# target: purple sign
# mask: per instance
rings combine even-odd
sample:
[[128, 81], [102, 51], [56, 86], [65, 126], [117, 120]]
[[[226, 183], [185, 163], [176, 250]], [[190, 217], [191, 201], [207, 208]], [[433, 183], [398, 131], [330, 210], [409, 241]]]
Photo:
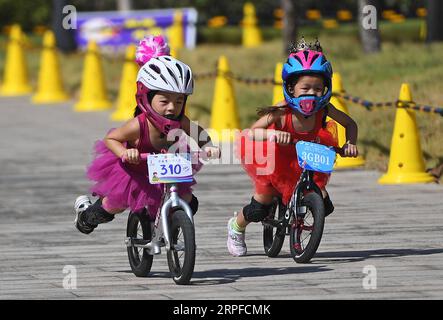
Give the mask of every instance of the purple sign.
[[196, 33], [197, 11], [193, 8], [182, 8], [178, 9], [150, 10], [122, 12], [120, 11], [86, 12], [77, 14], [77, 22], [76, 39], [78, 46], [84, 50], [90, 40], [95, 40], [100, 47], [114, 51], [120, 51], [130, 44], [136, 44], [147, 35], [157, 35], [161, 34], [167, 37], [169, 28], [174, 24], [174, 15], [181, 14], [182, 18], [183, 37], [185, 47], [190, 48], [194, 48], [196, 43]]

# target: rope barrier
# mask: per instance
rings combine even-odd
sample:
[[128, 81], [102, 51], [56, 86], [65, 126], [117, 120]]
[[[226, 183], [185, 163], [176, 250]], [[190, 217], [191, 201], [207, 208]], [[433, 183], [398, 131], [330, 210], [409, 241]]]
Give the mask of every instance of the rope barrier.
[[334, 92], [332, 95], [343, 99], [364, 106], [370, 112], [372, 107], [391, 107], [396, 105], [396, 103], [394, 102], [379, 102], [375, 103], [361, 98], [360, 97], [352, 96], [343, 92], [344, 93], [338, 93]]
[[425, 105], [416, 104], [415, 102], [406, 101], [402, 101], [398, 100], [394, 102], [379, 102], [375, 103], [361, 98], [360, 97], [352, 96], [343, 92], [344, 93], [334, 93], [332, 95], [343, 99], [363, 106], [369, 111], [371, 111], [373, 107], [393, 107], [411, 109], [416, 110], [422, 112], [430, 113], [434, 113], [438, 114], [443, 117], [443, 107], [436, 107]]
[[[417, 104], [414, 102], [399, 101], [391, 102], [372, 102], [359, 97], [353, 96], [343, 91], [344, 92], [334, 92], [332, 95], [365, 107], [369, 112], [373, 108], [390, 107], [405, 108], [427, 113], [436, 113], [443, 117], [443, 107], [437, 107], [426, 105]], [[220, 75], [233, 80], [234, 81], [250, 85], [282, 85], [282, 82], [276, 81], [272, 78], [254, 78], [239, 76], [231, 72], [226, 72], [217, 71], [213, 72], [208, 72], [194, 75], [195, 81], [214, 78]], [[28, 41], [8, 40], [11, 41], [15, 41], [22, 45], [25, 50], [33, 52], [45, 49], [45, 45], [33, 45]], [[112, 63], [121, 62], [131, 61], [123, 56], [108, 55], [105, 53], [101, 53], [101, 57], [105, 60]], [[72, 57], [85, 56], [89, 53], [88, 50], [72, 53], [67, 54]], [[0, 43], [0, 48], [4, 47], [6, 43]]]

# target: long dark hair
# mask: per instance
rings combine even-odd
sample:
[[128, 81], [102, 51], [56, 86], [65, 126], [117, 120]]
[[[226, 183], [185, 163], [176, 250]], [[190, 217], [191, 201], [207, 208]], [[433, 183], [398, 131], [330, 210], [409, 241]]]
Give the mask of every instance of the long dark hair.
[[281, 106], [269, 106], [257, 108], [257, 115], [260, 117], [277, 112], [277, 111], [282, 110], [288, 108], [288, 105], [285, 105]]

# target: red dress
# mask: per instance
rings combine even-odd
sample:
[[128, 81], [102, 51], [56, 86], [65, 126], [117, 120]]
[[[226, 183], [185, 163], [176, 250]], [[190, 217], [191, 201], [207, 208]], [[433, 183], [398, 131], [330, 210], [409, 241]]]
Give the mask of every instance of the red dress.
[[[283, 203], [288, 204], [302, 171], [298, 164], [295, 145], [282, 145], [267, 141], [253, 141], [247, 136], [248, 130], [244, 130], [236, 140], [237, 154], [245, 170], [252, 179], [255, 186], [255, 192], [259, 194], [266, 194], [282, 196]], [[292, 123], [292, 112], [288, 107], [285, 112], [285, 120], [283, 128], [278, 129], [275, 124], [270, 125], [267, 129], [274, 129], [289, 132], [293, 141], [300, 140], [318, 143], [329, 146], [338, 146], [336, 123], [332, 120], [327, 122], [325, 128], [322, 127], [323, 123], [324, 108], [315, 114], [315, 124], [313, 130], [309, 132], [296, 132]], [[329, 179], [329, 174], [314, 172], [314, 180], [320, 188], [324, 188]]]

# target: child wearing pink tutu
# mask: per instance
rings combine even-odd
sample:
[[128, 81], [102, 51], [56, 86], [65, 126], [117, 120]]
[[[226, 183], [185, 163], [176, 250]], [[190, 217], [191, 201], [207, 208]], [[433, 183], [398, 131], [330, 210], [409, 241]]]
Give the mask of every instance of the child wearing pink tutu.
[[[138, 211], [147, 207], [150, 218], [154, 219], [159, 208], [163, 193], [163, 184], [149, 184], [146, 162], [140, 160], [140, 153], [159, 153], [172, 147], [176, 150], [189, 150], [185, 135], [181, 135], [178, 140], [174, 138], [177, 133], [177, 129], [181, 129], [188, 137], [190, 134], [191, 122], [185, 114], [185, 106], [187, 98], [193, 91], [193, 81], [192, 72], [189, 66], [169, 55], [170, 49], [162, 36], [151, 36], [142, 40], [137, 48], [136, 61], [141, 67], [137, 76], [136, 106], [134, 117], [119, 128], [111, 129], [103, 140], [97, 141], [95, 145], [95, 157], [87, 170], [87, 177], [96, 183], [90, 189], [93, 196], [99, 196], [98, 200], [93, 205], [88, 196], [84, 195], [77, 198], [74, 205], [75, 225], [80, 232], [90, 234], [99, 224], [108, 222], [114, 219], [114, 215], [128, 209]], [[192, 186], [194, 182], [178, 184], [179, 195], [188, 202], [194, 215], [198, 208], [198, 200], [192, 193]], [[197, 141], [198, 145], [205, 151], [208, 157], [217, 157], [220, 150], [212, 145], [210, 138], [205, 141]], [[201, 168], [201, 162], [192, 165], [194, 173]], [[198, 126], [199, 136], [204, 129]]]
[[[349, 116], [335, 108], [329, 101], [331, 96], [332, 68], [330, 62], [326, 60], [318, 41], [314, 44], [306, 44], [303, 38], [292, 50], [283, 68], [282, 75], [285, 100], [281, 105], [262, 109], [259, 113], [261, 117], [249, 130], [244, 130], [237, 140], [237, 154], [245, 170], [254, 182], [255, 192], [250, 203], [241, 210], [237, 216], [230, 219], [228, 223], [228, 234], [227, 247], [232, 256], [242, 256], [246, 254], [245, 231], [247, 225], [251, 222], [260, 222], [268, 215], [275, 196], [281, 197], [284, 205], [288, 204], [302, 171], [298, 164], [294, 141], [303, 140], [331, 146], [338, 146], [338, 142], [335, 121], [326, 121], [327, 116], [341, 124], [346, 130], [347, 143], [343, 147], [345, 156], [355, 157], [359, 154], [356, 146], [357, 134], [357, 125]], [[322, 191], [324, 199], [326, 215], [330, 214], [334, 209], [325, 187], [329, 178], [327, 174], [314, 172], [314, 180]]]

